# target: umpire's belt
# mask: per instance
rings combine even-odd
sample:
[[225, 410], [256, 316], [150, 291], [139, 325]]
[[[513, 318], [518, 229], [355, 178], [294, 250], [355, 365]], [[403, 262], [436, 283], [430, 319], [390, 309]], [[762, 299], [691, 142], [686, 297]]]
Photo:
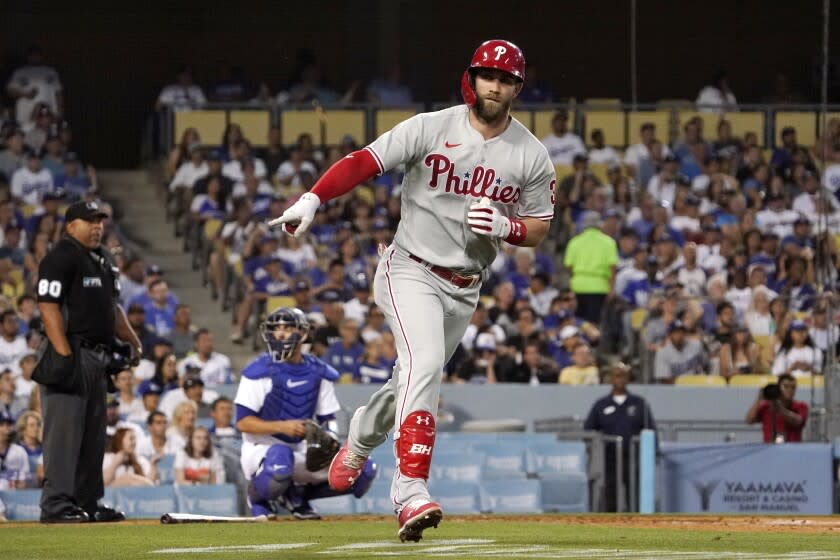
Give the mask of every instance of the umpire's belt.
[[451, 283], [458, 288], [469, 288], [475, 286], [481, 281], [481, 274], [463, 275], [455, 272], [450, 269], [432, 264], [414, 255], [409, 253], [408, 257], [420, 264], [441, 278]]
[[98, 353], [106, 354], [110, 352], [110, 346], [102, 343], [93, 343], [83, 339], [77, 339], [77, 344], [81, 347], [92, 351]]

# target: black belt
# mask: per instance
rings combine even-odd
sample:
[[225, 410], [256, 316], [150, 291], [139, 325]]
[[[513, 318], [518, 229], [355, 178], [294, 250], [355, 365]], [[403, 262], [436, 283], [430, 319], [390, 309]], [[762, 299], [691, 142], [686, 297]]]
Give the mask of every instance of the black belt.
[[95, 343], [82, 339], [77, 339], [80, 347], [91, 350], [95, 352], [102, 353], [108, 353], [112, 346], [101, 343]]
[[481, 274], [463, 275], [456, 272], [450, 269], [429, 263], [422, 259], [414, 255], [409, 253], [408, 257], [422, 265], [438, 276], [459, 288], [467, 288], [472, 287], [479, 283], [481, 279]]

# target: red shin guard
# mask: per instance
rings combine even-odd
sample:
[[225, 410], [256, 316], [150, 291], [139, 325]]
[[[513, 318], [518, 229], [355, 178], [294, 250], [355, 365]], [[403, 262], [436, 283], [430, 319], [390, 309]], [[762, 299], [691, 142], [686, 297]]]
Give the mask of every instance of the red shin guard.
[[414, 411], [407, 416], [400, 427], [400, 436], [396, 443], [399, 462], [399, 468], [402, 475], [411, 478], [417, 478], [428, 479], [436, 433], [434, 416], [428, 411]]

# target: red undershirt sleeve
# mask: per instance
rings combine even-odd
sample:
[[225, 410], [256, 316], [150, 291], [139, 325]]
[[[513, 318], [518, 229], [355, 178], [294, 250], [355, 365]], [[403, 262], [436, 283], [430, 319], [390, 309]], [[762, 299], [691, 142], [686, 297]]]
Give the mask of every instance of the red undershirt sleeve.
[[310, 191], [318, 196], [322, 204], [332, 199], [337, 198], [349, 192], [359, 184], [367, 180], [382, 171], [379, 164], [370, 150], [364, 149], [353, 152], [337, 162], [328, 169], [316, 183]]

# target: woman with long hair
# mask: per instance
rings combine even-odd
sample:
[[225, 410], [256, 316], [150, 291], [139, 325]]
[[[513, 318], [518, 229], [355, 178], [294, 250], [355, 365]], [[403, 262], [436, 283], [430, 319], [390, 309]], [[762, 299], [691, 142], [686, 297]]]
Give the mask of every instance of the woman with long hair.
[[771, 373], [776, 376], [787, 373], [796, 377], [819, 374], [823, 363], [822, 351], [816, 347], [811, 338], [806, 323], [795, 319], [790, 324], [774, 361]]
[[24, 270], [26, 274], [27, 283], [29, 290], [34, 293], [38, 282], [38, 269], [41, 261], [49, 251], [51, 247], [51, 241], [48, 235], [44, 233], [37, 233], [30, 244], [28, 252], [24, 256]]
[[720, 375], [728, 379], [732, 376], [738, 374], [763, 373], [765, 369], [761, 359], [761, 352], [759, 346], [753, 340], [749, 330], [746, 326], [739, 326], [735, 328], [729, 343], [722, 344], [719, 353]]
[[235, 150], [234, 145], [239, 141], [244, 140], [244, 136], [240, 125], [236, 123], [229, 123], [224, 130], [220, 148], [225, 162], [235, 159]]
[[166, 166], [166, 172], [167, 182], [173, 178], [180, 165], [189, 159], [189, 153], [188, 149], [191, 144], [200, 142], [200, 136], [196, 128], [191, 127], [184, 129], [179, 143], [173, 147], [168, 156]]
[[42, 419], [39, 413], [31, 410], [27, 410], [19, 416], [16, 422], [17, 443], [23, 447], [29, 457], [39, 457], [42, 453]]
[[220, 454], [215, 451], [210, 439], [209, 431], [203, 427], [197, 427], [192, 432], [186, 445], [177, 452], [174, 463], [175, 477], [175, 482], [179, 484], [219, 484], [225, 482], [225, 472]]
[[155, 365], [155, 372], [152, 378], [152, 382], [155, 383], [162, 388], [162, 395], [171, 390], [179, 388], [178, 380], [177, 365], [177, 359], [173, 353], [167, 352], [157, 359]]
[[119, 428], [112, 438], [103, 459], [103, 477], [105, 486], [115, 487], [134, 486], [153, 486], [158, 477], [156, 461], [152, 462], [145, 458], [136, 454], [136, 436], [134, 430], [130, 428]]
[[172, 442], [172, 446], [179, 449], [185, 447], [192, 433], [196, 426], [196, 420], [198, 408], [197, 404], [192, 400], [183, 401], [176, 405], [172, 414], [173, 417], [171, 426], [167, 430], [166, 434], [167, 440]]

